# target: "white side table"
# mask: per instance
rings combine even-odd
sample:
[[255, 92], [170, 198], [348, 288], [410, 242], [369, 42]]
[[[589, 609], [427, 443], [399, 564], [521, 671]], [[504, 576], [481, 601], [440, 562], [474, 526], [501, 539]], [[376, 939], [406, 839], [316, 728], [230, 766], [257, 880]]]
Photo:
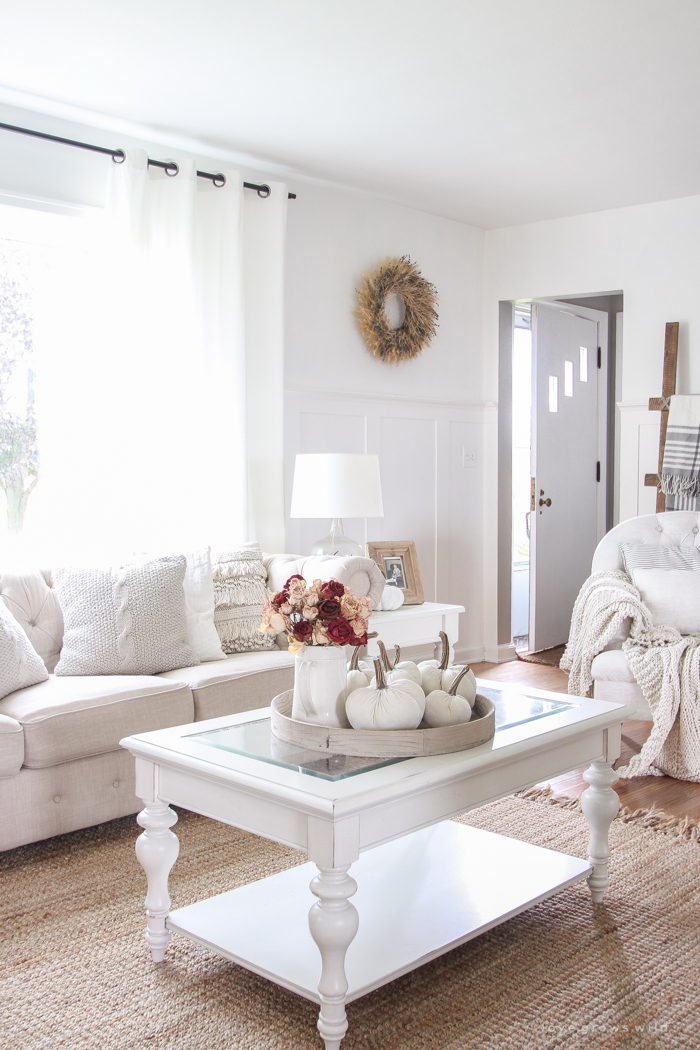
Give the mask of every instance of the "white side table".
[[403, 647], [439, 642], [439, 632], [444, 630], [450, 641], [450, 661], [454, 662], [454, 645], [459, 635], [459, 614], [465, 611], [464, 606], [426, 602], [419, 605], [405, 605], [396, 610], [373, 612], [370, 621], [370, 631], [377, 631], [378, 638], [369, 639], [366, 652], [371, 659], [379, 656], [378, 643], [380, 639], [389, 650], [397, 644]]

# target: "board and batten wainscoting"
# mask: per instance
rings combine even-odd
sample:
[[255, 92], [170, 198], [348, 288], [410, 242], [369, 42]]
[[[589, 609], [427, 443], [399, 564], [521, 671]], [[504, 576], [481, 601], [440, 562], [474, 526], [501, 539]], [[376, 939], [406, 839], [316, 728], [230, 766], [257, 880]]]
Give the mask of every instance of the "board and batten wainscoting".
[[648, 404], [617, 402], [620, 433], [619, 503], [619, 521], [642, 515], [656, 513], [656, 488], [643, 486], [646, 473], [657, 473], [658, 467], [660, 425], [660, 413], [649, 411]]
[[352, 394], [335, 391], [307, 391], [288, 388], [285, 393], [285, 506], [288, 551], [306, 553], [313, 541], [328, 531], [328, 520], [288, 518], [296, 453], [370, 453], [379, 455], [384, 509], [384, 518], [344, 520], [344, 531], [363, 546], [368, 540], [415, 540], [425, 600], [464, 605], [466, 612], [460, 616], [460, 637], [455, 647], [457, 660], [477, 661], [484, 658], [484, 484], [485, 430], [496, 425], [497, 406], [444, 400]]

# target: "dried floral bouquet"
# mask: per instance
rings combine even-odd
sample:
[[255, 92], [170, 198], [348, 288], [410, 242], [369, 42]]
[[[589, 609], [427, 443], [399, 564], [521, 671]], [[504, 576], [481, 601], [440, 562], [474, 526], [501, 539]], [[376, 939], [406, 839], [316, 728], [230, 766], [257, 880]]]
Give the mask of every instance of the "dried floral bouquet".
[[335, 579], [324, 582], [316, 579], [310, 587], [301, 575], [293, 575], [288, 579], [283, 588], [263, 604], [263, 620], [259, 628], [261, 633], [276, 634], [286, 632], [291, 653], [296, 653], [306, 645], [366, 645], [368, 621], [371, 614], [369, 598], [355, 595], [353, 591]]

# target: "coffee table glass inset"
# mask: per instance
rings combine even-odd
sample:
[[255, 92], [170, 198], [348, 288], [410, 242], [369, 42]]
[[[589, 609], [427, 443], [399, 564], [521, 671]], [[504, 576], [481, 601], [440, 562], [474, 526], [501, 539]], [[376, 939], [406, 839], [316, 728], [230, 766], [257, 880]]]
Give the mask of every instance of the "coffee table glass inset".
[[[620, 753], [620, 724], [630, 712], [622, 705], [531, 690], [524, 694], [494, 689], [489, 682], [478, 682], [479, 691], [495, 700], [498, 727], [493, 740], [465, 752], [381, 762], [358, 768], [316, 767], [317, 754], [274, 755], [269, 732], [269, 708], [131, 737], [121, 742], [136, 758], [136, 792], [146, 806], [137, 819], [144, 829], [135, 849], [148, 878], [146, 939], [156, 963], [162, 960], [173, 931], [321, 1005], [318, 1026], [327, 1050], [338, 1050], [347, 1027], [345, 1005], [587, 877], [594, 901], [600, 901], [607, 886], [608, 828], [619, 806], [612, 764]], [[180, 847], [172, 828], [178, 818], [170, 803], [305, 851], [308, 863], [171, 912], [167, 881]], [[589, 765], [581, 805], [592, 831], [586, 860], [468, 827], [448, 818], [577, 767]]]
[[[294, 745], [278, 739], [272, 734], [269, 716], [236, 725], [191, 734], [191, 738], [209, 746], [277, 765], [327, 780], [336, 781], [387, 765], [411, 760], [407, 758], [378, 759], [336, 755], [324, 755], [314, 751], [301, 749]], [[495, 718], [497, 730], [513, 727], [571, 707], [568, 702], [519, 693], [504, 693], [499, 690], [480, 686], [480, 693], [493, 701], [496, 707]]]

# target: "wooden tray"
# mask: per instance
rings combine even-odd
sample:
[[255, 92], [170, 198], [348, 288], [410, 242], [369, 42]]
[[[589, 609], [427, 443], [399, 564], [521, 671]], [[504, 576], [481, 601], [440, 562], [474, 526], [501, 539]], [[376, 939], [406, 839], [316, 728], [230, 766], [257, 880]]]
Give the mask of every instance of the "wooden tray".
[[295, 720], [291, 718], [293, 690], [289, 690], [272, 699], [271, 729], [274, 736], [305, 749], [334, 754], [362, 757], [380, 757], [385, 758], [426, 756], [451, 753], [479, 746], [492, 738], [495, 732], [495, 706], [490, 699], [477, 694], [472, 718], [469, 722], [447, 727], [433, 728], [422, 726], [414, 730], [356, 730], [317, 725]]

